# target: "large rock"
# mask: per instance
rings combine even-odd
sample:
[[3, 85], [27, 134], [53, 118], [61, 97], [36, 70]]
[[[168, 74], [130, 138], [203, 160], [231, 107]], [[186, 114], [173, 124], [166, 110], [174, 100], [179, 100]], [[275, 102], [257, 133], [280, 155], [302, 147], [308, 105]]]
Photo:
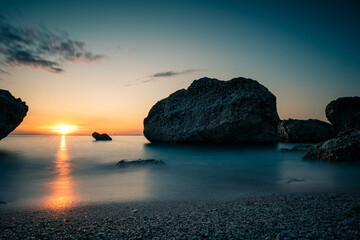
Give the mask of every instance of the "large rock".
[[284, 120], [280, 122], [278, 129], [279, 141], [284, 142], [320, 142], [331, 138], [335, 136], [335, 131], [332, 125], [322, 121], [313, 119], [305, 120], [301, 120], [287, 119], [289, 120]]
[[7, 136], [10, 133], [22, 122], [27, 113], [28, 109], [28, 107], [25, 102], [22, 102], [21, 98], [15, 99], [17, 98], [13, 97], [9, 91], [0, 89], [0, 140]]
[[94, 137], [96, 141], [111, 141], [112, 139], [109, 135], [105, 133], [101, 134], [100, 134], [96, 132], [95, 131], [92, 135], [93, 139]]
[[254, 80], [243, 78], [236, 78], [229, 81], [221, 81], [216, 79], [202, 78], [193, 82], [187, 90], [183, 89], [177, 91], [166, 98], [156, 103], [151, 109], [148, 115], [144, 120], [144, 135], [150, 142], [189, 143], [271, 143], [277, 141], [277, 128], [279, 121], [276, 106], [276, 97], [265, 87]]
[[360, 130], [353, 129], [351, 130], [346, 130], [338, 134], [337, 137], [331, 139], [318, 144], [309, 148], [302, 158], [306, 159], [333, 162], [348, 162], [350, 161], [355, 162], [360, 162]]
[[360, 129], [360, 97], [343, 97], [330, 102], [326, 107], [326, 111], [325, 109], [327, 119], [333, 124], [338, 131], [354, 128]]

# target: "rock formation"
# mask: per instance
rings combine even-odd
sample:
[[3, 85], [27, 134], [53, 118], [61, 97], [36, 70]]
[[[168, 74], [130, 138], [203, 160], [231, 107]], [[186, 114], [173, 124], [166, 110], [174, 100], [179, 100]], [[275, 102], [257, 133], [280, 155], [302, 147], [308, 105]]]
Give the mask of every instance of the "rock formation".
[[291, 148], [281, 148], [280, 151], [305, 151], [310, 147], [313, 145], [304, 144], [302, 145], [296, 145]]
[[307, 120], [298, 120], [291, 119], [287, 120], [284, 120], [280, 122], [278, 129], [279, 141], [284, 142], [320, 142], [331, 138], [335, 136], [335, 131], [332, 125], [322, 121], [318, 120], [311, 119]]
[[116, 167], [123, 168], [133, 166], [137, 166], [154, 165], [165, 165], [165, 163], [161, 160], [152, 159], [148, 159], [142, 160], [144, 159], [140, 159], [136, 160], [123, 160], [119, 161], [116, 165]]
[[27, 113], [28, 109], [28, 107], [25, 102], [23, 102], [20, 98], [16, 99], [17, 98], [13, 97], [9, 91], [0, 89], [0, 140], [7, 136], [10, 133], [22, 122]]
[[339, 133], [336, 137], [318, 144], [309, 148], [302, 158], [306, 159], [333, 162], [360, 162], [360, 130], [354, 129], [350, 129]]
[[151, 109], [148, 115], [144, 120], [144, 135], [150, 142], [189, 143], [272, 143], [277, 141], [277, 128], [279, 121], [276, 106], [276, 97], [265, 87], [254, 80], [243, 78], [236, 78], [229, 81], [221, 81], [216, 79], [204, 78], [195, 81], [189, 86], [187, 90], [183, 89], [177, 91], [166, 98], [156, 103]]
[[93, 136], [96, 140], [97, 141], [105, 141], [112, 140], [112, 138], [107, 134], [106, 133], [100, 134], [96, 132], [95, 131], [92, 135], [92, 138]]
[[327, 119], [330, 121], [339, 132], [343, 130], [354, 128], [360, 129], [360, 97], [342, 97], [344, 98], [339, 98], [331, 102], [327, 105], [325, 110]]

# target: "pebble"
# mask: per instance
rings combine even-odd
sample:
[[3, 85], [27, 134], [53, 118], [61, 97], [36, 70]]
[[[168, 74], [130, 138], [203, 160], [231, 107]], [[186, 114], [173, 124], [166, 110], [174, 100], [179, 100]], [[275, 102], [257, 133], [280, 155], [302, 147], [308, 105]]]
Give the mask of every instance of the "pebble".
[[360, 194], [354, 193], [337, 194], [333, 193], [288, 193], [219, 200], [163, 201], [155, 202], [145, 201], [96, 204], [77, 206], [70, 209], [55, 210], [36, 208], [17, 208], [11, 205], [0, 207], [0, 239], [360, 239], [360, 226], [358, 220], [360, 216], [359, 206]]

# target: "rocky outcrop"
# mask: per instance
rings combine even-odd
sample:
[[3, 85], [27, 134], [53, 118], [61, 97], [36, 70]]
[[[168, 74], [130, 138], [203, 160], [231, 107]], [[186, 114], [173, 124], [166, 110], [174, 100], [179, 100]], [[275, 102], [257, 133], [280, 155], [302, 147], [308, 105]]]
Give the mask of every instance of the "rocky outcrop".
[[189, 143], [271, 143], [277, 141], [277, 128], [279, 121], [276, 106], [276, 97], [265, 87], [254, 80], [243, 78], [236, 78], [229, 81], [221, 81], [216, 79], [202, 78], [193, 82], [187, 90], [183, 89], [177, 91], [166, 98], [156, 103], [151, 109], [148, 115], [144, 120], [144, 135], [150, 142]]
[[339, 132], [343, 130], [354, 128], [360, 129], [360, 97], [342, 97], [344, 98], [339, 98], [331, 102], [327, 105], [325, 110], [327, 119], [330, 121]]
[[106, 133], [100, 134], [96, 132], [95, 131], [92, 135], [92, 137], [94, 137], [96, 141], [108, 141], [113, 139], [107, 134]]
[[0, 89], [0, 140], [2, 139], [12, 132], [23, 120], [27, 113], [28, 109], [28, 107], [25, 102], [24, 102], [19, 98], [17, 98], [13, 97], [9, 91]]
[[123, 160], [119, 161], [116, 165], [116, 167], [123, 168], [134, 166], [138, 166], [153, 165], [165, 165], [165, 163], [161, 160], [152, 159], [148, 159], [142, 160], [144, 159], [140, 159], [136, 160]]
[[304, 145], [296, 145], [291, 148], [281, 148], [280, 151], [305, 151], [310, 147], [313, 145], [302, 144]]
[[317, 160], [331, 162], [360, 162], [360, 130], [354, 129], [346, 130], [338, 134], [337, 137], [331, 139], [318, 144], [309, 148], [303, 157], [304, 159]]
[[291, 119], [287, 120], [284, 120], [280, 122], [278, 129], [279, 141], [284, 142], [320, 142], [331, 138], [335, 136], [335, 131], [332, 125], [322, 121], [318, 120], [311, 119], [307, 120], [298, 120]]

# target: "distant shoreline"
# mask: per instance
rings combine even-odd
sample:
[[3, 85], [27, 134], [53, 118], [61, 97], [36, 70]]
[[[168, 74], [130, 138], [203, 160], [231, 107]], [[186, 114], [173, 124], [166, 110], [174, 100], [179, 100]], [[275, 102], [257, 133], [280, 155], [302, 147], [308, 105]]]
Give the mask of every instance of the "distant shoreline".
[[139, 201], [118, 203], [91, 204], [58, 211], [35, 208], [23, 208], [17, 209], [6, 205], [0, 206], [0, 225], [2, 229], [0, 238], [11, 239], [33, 237], [38, 238], [46, 238], [127, 239], [134, 239], [141, 238], [146, 239], [161, 238], [166, 239], [191, 238], [200, 239], [204, 238], [217, 239], [221, 238], [252, 239], [295, 239], [299, 238], [328, 239], [360, 239], [360, 226], [358, 222], [360, 215], [360, 193], [287, 193], [238, 198], [231, 200], [167, 201]]

